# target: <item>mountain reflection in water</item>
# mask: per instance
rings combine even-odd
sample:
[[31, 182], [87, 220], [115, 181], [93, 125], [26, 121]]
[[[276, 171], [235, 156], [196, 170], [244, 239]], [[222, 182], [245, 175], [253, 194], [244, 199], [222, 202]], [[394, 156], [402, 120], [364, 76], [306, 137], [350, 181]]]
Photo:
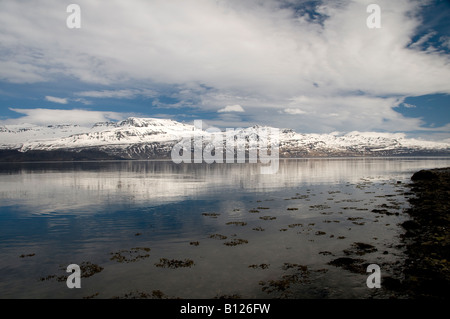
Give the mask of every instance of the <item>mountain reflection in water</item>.
[[[392, 265], [402, 262], [403, 254], [398, 236], [402, 232], [397, 224], [407, 218], [402, 212], [406, 205], [407, 184], [413, 172], [426, 168], [449, 166], [449, 158], [353, 158], [349, 159], [313, 159], [281, 160], [278, 173], [271, 175], [260, 175], [260, 164], [175, 164], [169, 161], [146, 161], [0, 164], [0, 270], [3, 278], [0, 284], [0, 298], [78, 298], [92, 296], [100, 298], [123, 297], [133, 291], [149, 297], [209, 298], [234, 295], [246, 298], [349, 298], [388, 297], [390, 293], [368, 289], [365, 283], [367, 275], [335, 263], [351, 257], [360, 266], [367, 262], [380, 264], [382, 271], [392, 276]], [[82, 278], [82, 289], [71, 290], [56, 278], [65, 274], [64, 267], [70, 264], [98, 265], [99, 272], [88, 278]], [[179, 265], [173, 270], [169, 265]]]

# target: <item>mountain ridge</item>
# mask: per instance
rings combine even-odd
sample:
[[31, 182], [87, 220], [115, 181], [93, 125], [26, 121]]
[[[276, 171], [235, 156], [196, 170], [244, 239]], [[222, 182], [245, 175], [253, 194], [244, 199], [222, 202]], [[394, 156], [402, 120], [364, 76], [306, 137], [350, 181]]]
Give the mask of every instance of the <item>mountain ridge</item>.
[[[0, 125], [0, 161], [10, 161], [33, 160], [33, 151], [37, 158], [53, 159], [64, 158], [75, 160], [81, 159], [170, 159], [170, 154], [174, 145], [185, 139], [200, 137], [207, 141], [221, 132], [212, 132], [208, 129], [203, 131], [194, 125], [182, 123], [169, 119], [145, 118], [131, 117], [122, 121], [116, 122], [99, 122], [90, 127], [67, 124], [40, 126], [31, 124]], [[328, 157], [395, 156], [419, 156], [424, 155], [437, 156], [445, 156], [450, 155], [450, 143], [420, 140], [406, 137], [404, 133], [353, 132], [343, 133], [335, 132], [326, 134], [310, 133], [298, 133], [291, 129], [279, 129], [279, 158], [308, 157]], [[256, 125], [247, 128], [235, 129], [236, 137], [244, 137], [247, 141], [250, 137], [261, 138], [261, 129], [271, 127]]]

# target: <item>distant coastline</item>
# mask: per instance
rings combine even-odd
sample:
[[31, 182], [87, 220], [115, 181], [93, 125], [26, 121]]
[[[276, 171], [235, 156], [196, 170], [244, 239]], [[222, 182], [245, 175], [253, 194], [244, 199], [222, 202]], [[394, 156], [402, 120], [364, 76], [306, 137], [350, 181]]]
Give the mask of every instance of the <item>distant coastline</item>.
[[[84, 161], [137, 160], [171, 160], [170, 151], [163, 151], [150, 157], [140, 157], [133, 158], [122, 156], [124, 154], [114, 154], [95, 148], [85, 148], [83, 149], [76, 149], [40, 150], [31, 150], [24, 152], [18, 150], [6, 149], [0, 150], [0, 163], [42, 162], [51, 161]], [[297, 159], [320, 158], [336, 158], [340, 159], [347, 158], [387, 158], [391, 157], [395, 158], [414, 157], [450, 157], [450, 153], [443, 151], [419, 151], [417, 152], [398, 154], [376, 154], [351, 154], [347, 153], [337, 154], [306, 154], [303, 156], [296, 154], [289, 156], [285, 154], [280, 154], [280, 159]]]

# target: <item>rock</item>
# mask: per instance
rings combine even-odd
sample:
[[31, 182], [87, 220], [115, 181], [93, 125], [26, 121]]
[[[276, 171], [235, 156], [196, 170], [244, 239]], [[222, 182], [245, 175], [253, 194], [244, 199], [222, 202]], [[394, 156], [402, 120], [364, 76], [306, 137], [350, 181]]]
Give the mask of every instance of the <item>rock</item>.
[[429, 170], [421, 170], [417, 172], [412, 175], [411, 180], [415, 181], [424, 180], [431, 180], [437, 178], [436, 174], [433, 172]]
[[422, 170], [414, 173], [410, 179], [414, 182], [409, 185], [413, 194], [408, 200], [412, 206], [404, 211], [410, 216], [410, 220], [405, 221], [401, 225], [407, 232], [402, 236], [406, 249], [405, 267], [402, 271], [404, 278], [402, 284], [405, 294], [412, 299], [422, 298], [433, 299], [446, 299], [450, 290], [450, 269], [445, 262], [440, 261], [449, 259], [450, 237], [447, 232], [450, 226], [450, 207], [448, 199], [450, 192], [450, 168], [438, 168], [440, 169]]
[[340, 257], [329, 262], [328, 264], [333, 266], [340, 267], [351, 272], [356, 273], [365, 274], [366, 272], [366, 265], [364, 260], [362, 259], [353, 258], [347, 257]]

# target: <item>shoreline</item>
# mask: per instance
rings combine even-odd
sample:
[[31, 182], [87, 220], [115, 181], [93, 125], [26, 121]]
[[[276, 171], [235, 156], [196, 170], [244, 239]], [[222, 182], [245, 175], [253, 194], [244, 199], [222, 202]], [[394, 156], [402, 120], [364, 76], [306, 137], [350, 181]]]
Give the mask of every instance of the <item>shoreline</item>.
[[411, 206], [405, 212], [412, 218], [400, 224], [405, 231], [402, 237], [406, 250], [407, 259], [405, 261], [403, 270], [404, 278], [401, 283], [395, 280], [388, 280], [385, 284], [386, 288], [405, 294], [411, 299], [445, 299], [450, 295], [450, 234], [449, 230], [450, 224], [450, 167], [442, 168], [421, 170], [413, 174], [409, 185], [414, 196], [408, 199]]

